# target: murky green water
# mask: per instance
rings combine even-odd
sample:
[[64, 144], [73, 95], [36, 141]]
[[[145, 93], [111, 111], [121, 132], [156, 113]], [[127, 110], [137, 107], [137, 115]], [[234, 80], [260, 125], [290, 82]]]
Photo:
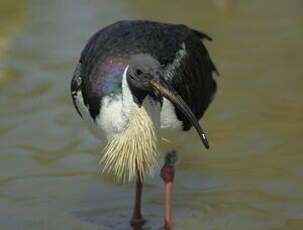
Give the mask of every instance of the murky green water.
[[[111, 178], [97, 176], [100, 144], [88, 132], [73, 108], [69, 93], [69, 83], [80, 52], [89, 36], [101, 27], [121, 19], [144, 18], [186, 24], [209, 33], [215, 41], [207, 44], [222, 76], [218, 78], [219, 92], [204, 120], [212, 146], [211, 151], [205, 151], [199, 142], [189, 144], [181, 149], [181, 161], [178, 165], [174, 199], [175, 230], [198, 230], [270, 230], [303, 229], [303, 115], [303, 70], [302, 66], [303, 4], [300, 0], [285, 1], [281, 0], [261, 1], [218, 0], [198, 1], [168, 1], [42, 0], [38, 1], [0, 0], [0, 144], [0, 229], [43, 230], [53, 229], [68, 230], [86, 230], [129, 229], [128, 222], [131, 215], [133, 185], [116, 185]], [[163, 187], [161, 179], [157, 176], [146, 182], [143, 206], [145, 217], [149, 220], [145, 229], [158, 229], [162, 224]]]

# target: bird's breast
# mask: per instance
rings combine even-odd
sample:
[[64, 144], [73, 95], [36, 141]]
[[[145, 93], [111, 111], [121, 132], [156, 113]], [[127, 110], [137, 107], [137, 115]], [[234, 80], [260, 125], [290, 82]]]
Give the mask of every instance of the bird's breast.
[[173, 104], [168, 100], [165, 98], [164, 97], [161, 112], [161, 128], [164, 129], [181, 130], [182, 128], [182, 121], [178, 120], [175, 110], [175, 108]]

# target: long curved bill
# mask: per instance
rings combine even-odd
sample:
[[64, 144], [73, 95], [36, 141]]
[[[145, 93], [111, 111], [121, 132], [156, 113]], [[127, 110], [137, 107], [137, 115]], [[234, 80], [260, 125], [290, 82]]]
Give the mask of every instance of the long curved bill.
[[158, 92], [163, 96], [172, 102], [187, 118], [192, 124], [195, 128], [199, 135], [201, 140], [204, 145], [206, 149], [209, 149], [209, 144], [206, 135], [204, 131], [200, 125], [197, 119], [189, 107], [181, 97], [176, 91], [167, 81], [162, 78], [160, 78], [159, 82], [155, 80], [151, 80], [150, 83], [154, 89]]

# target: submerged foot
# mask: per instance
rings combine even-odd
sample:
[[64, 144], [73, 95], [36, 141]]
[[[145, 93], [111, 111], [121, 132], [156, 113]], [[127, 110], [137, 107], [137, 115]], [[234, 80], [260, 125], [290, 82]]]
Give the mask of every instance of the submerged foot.
[[171, 222], [166, 221], [165, 222], [164, 227], [163, 225], [164, 230], [172, 230], [173, 229], [172, 226], [172, 222], [170, 221]]
[[146, 222], [146, 220], [142, 218], [132, 218], [130, 222], [130, 223], [133, 228], [133, 230], [141, 230], [143, 226]]

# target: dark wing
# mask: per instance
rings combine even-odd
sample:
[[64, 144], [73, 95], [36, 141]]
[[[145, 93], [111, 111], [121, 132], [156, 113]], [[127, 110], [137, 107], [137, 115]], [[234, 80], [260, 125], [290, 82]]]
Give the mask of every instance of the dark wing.
[[76, 95], [77, 97], [79, 92], [80, 94], [81, 90], [81, 78], [80, 74], [81, 68], [81, 63], [79, 62], [74, 72], [73, 77], [71, 83], [71, 94], [73, 102], [74, 105], [79, 115], [82, 117], [82, 116], [77, 105], [76, 100]]
[[[212, 100], [217, 88], [216, 83], [213, 77], [214, 72], [218, 73], [216, 68], [210, 57], [206, 48], [202, 42], [204, 38], [211, 40], [211, 38], [205, 34], [196, 30], [192, 30], [186, 27], [187, 31], [186, 36], [183, 41], [179, 44], [180, 48], [175, 57], [173, 62], [166, 67], [167, 74], [171, 76], [170, 81], [172, 85], [189, 106], [198, 120], [202, 117]], [[183, 121], [184, 130], [190, 129], [192, 125], [179, 109], [176, 109], [177, 116], [179, 120]]]

